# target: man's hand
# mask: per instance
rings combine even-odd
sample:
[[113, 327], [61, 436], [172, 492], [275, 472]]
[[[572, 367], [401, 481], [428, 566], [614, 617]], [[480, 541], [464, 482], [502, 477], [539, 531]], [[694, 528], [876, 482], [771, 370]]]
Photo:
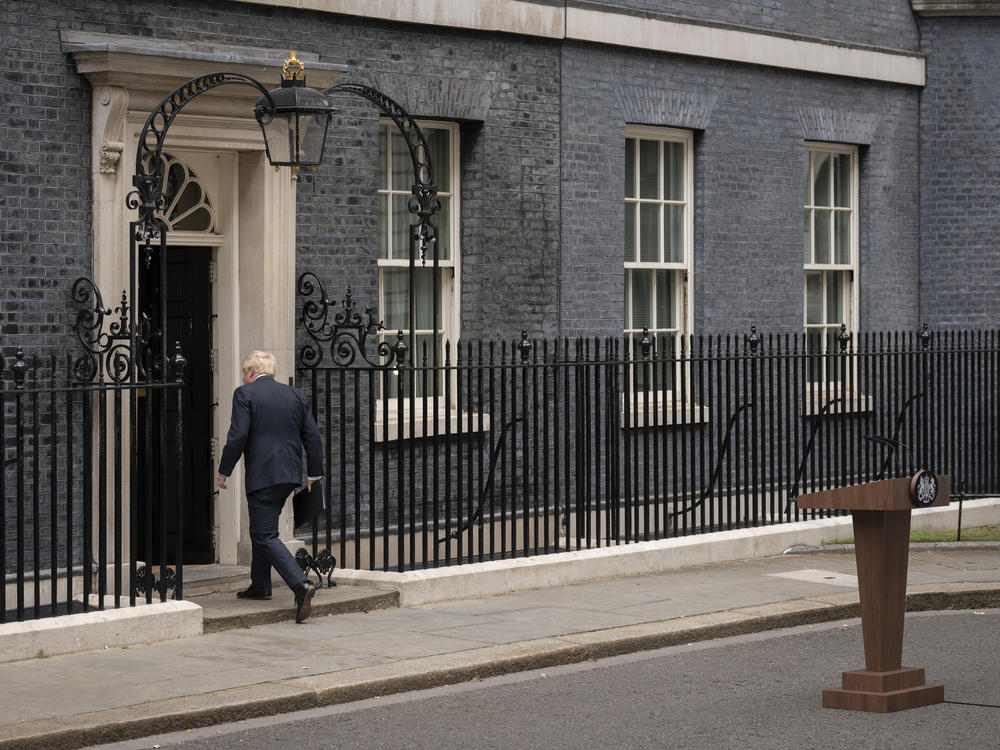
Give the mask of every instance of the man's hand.
[[216, 481], [217, 486], [222, 489], [227, 489], [227, 483], [226, 485], [227, 477], [221, 474], [217, 474]]
[[311, 492], [314, 480], [310, 479], [307, 479], [307, 492]]

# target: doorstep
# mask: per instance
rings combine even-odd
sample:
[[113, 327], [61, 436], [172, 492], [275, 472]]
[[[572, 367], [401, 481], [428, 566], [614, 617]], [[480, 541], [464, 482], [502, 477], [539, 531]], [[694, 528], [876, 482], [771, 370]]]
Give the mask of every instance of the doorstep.
[[[278, 578], [270, 601], [236, 599], [235, 593], [249, 586], [249, 567], [218, 565], [185, 566], [184, 573], [184, 599], [201, 607], [203, 612], [203, 633], [211, 633], [229, 629], [250, 627], [259, 625], [294, 621], [295, 609], [293, 595]], [[312, 617], [358, 612], [397, 607], [399, 603], [398, 593], [370, 586], [327, 588], [323, 586], [313, 598]]]

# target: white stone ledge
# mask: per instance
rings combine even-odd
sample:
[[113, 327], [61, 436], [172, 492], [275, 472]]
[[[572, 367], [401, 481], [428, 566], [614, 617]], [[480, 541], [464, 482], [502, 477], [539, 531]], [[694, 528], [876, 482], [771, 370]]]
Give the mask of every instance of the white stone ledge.
[[736, 62], [918, 86], [925, 86], [925, 62], [922, 55], [854, 48], [826, 42], [796, 39], [740, 30], [573, 8], [567, 10], [566, 38]]
[[113, 597], [106, 597], [106, 609], [28, 621], [0, 624], [0, 663], [54, 655], [202, 635], [202, 607], [187, 601], [172, 601], [113, 608]]
[[553, 39], [564, 39], [629, 47], [736, 62], [918, 86], [925, 85], [925, 63], [923, 55], [902, 51], [861, 48], [826, 40], [791, 38], [759, 31], [644, 17], [605, 9], [588, 9], [516, 0], [349, 0], [241, 0], [248, 2], [399, 22], [517, 34]]

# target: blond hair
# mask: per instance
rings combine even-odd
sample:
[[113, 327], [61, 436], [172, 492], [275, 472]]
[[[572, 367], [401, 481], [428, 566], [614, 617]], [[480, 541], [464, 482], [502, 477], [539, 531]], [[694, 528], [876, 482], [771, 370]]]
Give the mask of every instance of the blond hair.
[[275, 358], [271, 353], [262, 351], [253, 351], [242, 360], [241, 369], [244, 374], [251, 371], [260, 374], [264, 374], [274, 376], [276, 371], [276, 362]]

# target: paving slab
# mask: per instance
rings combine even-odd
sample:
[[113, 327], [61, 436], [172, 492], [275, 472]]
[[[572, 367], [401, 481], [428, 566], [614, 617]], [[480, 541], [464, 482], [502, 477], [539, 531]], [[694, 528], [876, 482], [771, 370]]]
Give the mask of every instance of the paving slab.
[[[539, 667], [547, 667], [641, 650], [858, 616], [858, 593], [841, 577], [855, 574], [850, 555], [817, 553], [713, 564], [664, 572], [429, 604], [324, 615], [321, 609], [302, 625], [285, 620], [243, 626], [185, 639], [0, 664], [0, 748], [68, 748], [361, 699]], [[934, 550], [910, 555], [909, 609], [1000, 606], [1000, 557], [994, 549], [971, 551]], [[273, 601], [255, 611], [287, 612], [287, 604]], [[226, 591], [228, 612], [245, 604]], [[321, 591], [333, 605], [336, 588]]]

